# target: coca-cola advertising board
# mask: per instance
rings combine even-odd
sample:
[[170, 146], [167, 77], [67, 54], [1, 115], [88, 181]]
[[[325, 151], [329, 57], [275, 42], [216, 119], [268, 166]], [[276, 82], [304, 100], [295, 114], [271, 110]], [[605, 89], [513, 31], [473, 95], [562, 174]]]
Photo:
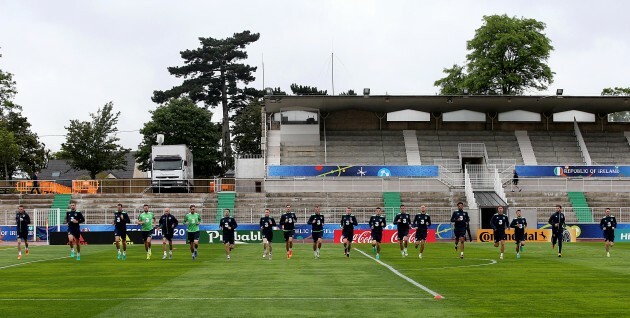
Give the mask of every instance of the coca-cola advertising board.
[[[353, 243], [371, 243], [371, 230], [354, 230], [353, 237]], [[391, 243], [398, 243], [398, 230], [382, 230], [382, 244]], [[436, 242], [436, 231], [433, 229], [428, 229], [426, 242]], [[334, 243], [342, 243], [341, 238], [342, 234], [342, 230], [334, 230]], [[415, 236], [416, 230], [414, 229], [410, 229], [408, 239], [409, 237], [409, 242], [415, 242], [416, 240]]]

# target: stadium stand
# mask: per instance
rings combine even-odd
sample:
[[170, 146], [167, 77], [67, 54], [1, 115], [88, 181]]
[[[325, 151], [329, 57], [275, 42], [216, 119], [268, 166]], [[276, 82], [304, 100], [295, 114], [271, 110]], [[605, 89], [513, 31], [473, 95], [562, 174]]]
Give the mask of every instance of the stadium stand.
[[520, 149], [516, 137], [512, 131], [470, 131], [448, 130], [443, 131], [425, 130], [419, 130], [417, 134], [420, 156], [424, 164], [433, 164], [436, 159], [459, 159], [458, 146], [461, 143], [482, 143], [485, 145], [488, 159], [514, 159], [517, 164], [522, 164], [523, 160], [520, 154]]
[[322, 164], [345, 165], [359, 164], [382, 165], [407, 165], [405, 142], [402, 131], [328, 131], [325, 136], [321, 136], [321, 146], [292, 146], [280, 145], [281, 153], [280, 162], [284, 165]]
[[253, 217], [255, 223], [263, 213], [265, 208], [269, 208], [274, 216], [279, 217], [283, 212], [287, 204], [291, 205], [292, 211], [295, 212], [299, 220], [305, 222], [312, 213], [315, 206], [319, 205], [324, 216], [331, 222], [337, 222], [339, 217], [345, 213], [345, 208], [349, 206], [353, 209], [353, 213], [363, 222], [367, 222], [369, 215], [373, 214], [375, 207], [383, 207], [383, 199], [381, 193], [368, 192], [279, 192], [277, 193], [237, 193], [235, 203], [236, 216], [237, 220], [250, 222]]
[[68, 194], [57, 194], [54, 199], [51, 206], [50, 205], [51, 210], [49, 214], [50, 225], [57, 225], [57, 223], [56, 212], [52, 211], [54, 209], [58, 209], [61, 211], [66, 211], [68, 208], [72, 198], [72, 195]]
[[555, 131], [551, 132], [547, 131], [528, 131], [528, 134], [531, 141], [537, 162], [540, 165], [544, 165], [548, 164], [555, 165], [559, 164], [584, 165], [585, 163], [578, 146], [577, 140], [573, 132]]
[[537, 165], [537, 161], [530, 138], [525, 130], [515, 130], [515, 134], [523, 160], [523, 164], [528, 165]]
[[578, 222], [593, 222], [593, 216], [583, 192], [568, 192], [567, 194], [577, 218]]
[[[527, 192], [506, 192], [508, 203], [510, 207], [510, 211], [514, 211], [517, 209], [547, 208], [549, 216], [553, 212], [553, 208], [557, 203], [564, 207], [570, 207], [571, 203], [566, 192]], [[565, 214], [568, 222], [577, 222], [577, 217], [572, 209], [565, 209]], [[541, 213], [539, 221], [546, 222], [547, 214]]]
[[622, 132], [582, 132], [584, 140], [589, 151], [594, 164], [602, 165], [619, 164], [630, 164], [630, 146], [627, 139]]
[[174, 209], [188, 209], [190, 204], [194, 204], [200, 207], [216, 207], [217, 194], [168, 194], [164, 193], [160, 194], [155, 194], [148, 193], [144, 194], [76, 194], [71, 197], [76, 201], [79, 209], [115, 209], [118, 203], [121, 203], [125, 209], [142, 209], [143, 204], [149, 204], [152, 210], [158, 210], [167, 207]]
[[383, 195], [384, 206], [385, 210], [385, 214], [387, 222], [392, 222], [396, 214], [400, 212], [401, 196], [400, 192], [383, 192], [382, 197]]
[[232, 191], [218, 192], [217, 203], [217, 208], [216, 222], [220, 221], [223, 216], [223, 212], [225, 209], [229, 209], [233, 214], [235, 210], [235, 201], [236, 193]]
[[55, 195], [53, 194], [8, 194], [0, 196], [0, 211], [15, 211], [18, 205], [22, 204], [29, 209], [45, 209], [50, 208], [54, 199]]

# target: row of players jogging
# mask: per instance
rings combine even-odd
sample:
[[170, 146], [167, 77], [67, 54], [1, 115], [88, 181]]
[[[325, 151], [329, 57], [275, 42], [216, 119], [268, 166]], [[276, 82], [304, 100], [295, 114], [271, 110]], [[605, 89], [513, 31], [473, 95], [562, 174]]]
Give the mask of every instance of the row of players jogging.
[[[157, 227], [162, 231], [163, 259], [173, 259], [173, 237], [179, 222], [175, 216], [170, 213], [170, 208], [165, 208], [157, 223], [154, 213], [149, 210], [149, 206], [145, 204], [135, 223], [140, 225], [147, 259], [151, 258], [152, 234]], [[415, 227], [415, 248], [419, 250], [418, 258], [422, 258], [425, 248], [428, 230], [431, 225], [431, 218], [428, 214], [424, 205], [420, 207], [421, 212], [412, 219], [406, 211], [406, 206], [400, 205], [400, 212], [394, 217], [393, 224], [397, 227], [399, 244], [402, 257], [408, 257], [409, 229]], [[293, 239], [297, 217], [288, 204], [278, 224], [270, 213], [270, 209], [265, 209], [264, 214], [259, 223], [263, 241], [263, 258], [272, 259], [272, 244], [275, 227], [283, 231], [287, 259], [291, 259], [293, 255]], [[513, 227], [516, 246], [516, 257], [520, 258], [526, 236], [527, 220], [521, 216], [521, 210], [516, 210], [516, 217], [510, 222], [503, 207], [499, 206], [496, 213], [491, 219], [490, 224], [494, 232], [494, 247], [500, 247], [500, 260], [504, 257], [506, 230]], [[454, 224], [455, 251], [460, 251], [460, 259], [464, 258], [466, 235], [472, 241], [469, 224], [470, 220], [468, 213], [463, 210], [463, 203], [459, 201], [457, 210], [452, 213], [450, 222]], [[70, 249], [70, 257], [80, 260], [80, 225], [86, 221], [82, 213], [76, 210], [76, 203], [72, 202], [66, 216], [68, 228], [68, 238]], [[127, 224], [131, 223], [129, 216], [123, 209], [122, 204], [118, 204], [113, 219], [115, 241], [118, 259], [125, 260], [127, 247]], [[195, 205], [190, 205], [189, 212], [185, 215], [183, 223], [187, 228], [187, 239], [193, 261], [198, 257], [199, 227], [202, 222], [201, 216], [196, 210]], [[311, 227], [314, 257], [319, 259], [323, 240], [325, 218], [317, 205], [307, 222]], [[235, 240], [235, 231], [238, 225], [228, 209], [224, 209], [224, 216], [219, 223], [219, 227], [222, 232], [227, 261], [231, 259], [231, 252], [234, 248]], [[380, 259], [382, 232], [387, 225], [386, 219], [382, 214], [381, 208], [377, 207], [368, 224], [371, 230], [371, 242], [376, 259]], [[29, 255], [28, 230], [31, 221], [22, 204], [16, 213], [18, 258], [22, 258], [22, 241], [25, 245], [25, 255]], [[551, 226], [552, 234], [552, 247], [558, 246], [558, 257], [562, 256], [563, 235], [566, 224], [561, 205], [556, 205], [556, 212], [551, 215], [548, 222]], [[354, 227], [359, 225], [349, 206], [339, 222], [342, 232], [342, 239], [345, 257], [349, 257], [353, 241]], [[606, 209], [606, 215], [600, 220], [600, 227], [603, 231], [607, 258], [610, 257], [610, 248], [614, 243], [614, 231], [617, 225], [615, 217], [610, 214], [610, 209]]]

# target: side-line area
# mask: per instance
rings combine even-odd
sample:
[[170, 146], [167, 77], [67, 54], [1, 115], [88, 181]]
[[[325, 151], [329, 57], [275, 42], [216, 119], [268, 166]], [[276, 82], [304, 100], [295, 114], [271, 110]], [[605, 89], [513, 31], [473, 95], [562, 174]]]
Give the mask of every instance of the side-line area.
[[419, 283], [408, 277], [404, 275], [397, 270], [391, 266], [381, 261], [376, 259], [363, 251], [356, 248], [352, 248], [355, 250], [365, 256], [373, 260], [379, 264], [385, 267], [395, 274], [400, 277], [417, 287], [432, 295], [436, 299], [443, 299], [444, 297], [436, 292]]
[[18, 266], [30, 264], [35, 263], [48, 261], [57, 260], [68, 258], [70, 257], [68, 256], [63, 256], [65, 257], [60, 257], [48, 259], [37, 260], [25, 262], [18, 263], [10, 265], [8, 265], [0, 267], [0, 270]]
[[[141, 301], [164, 300], [184, 300], [188, 301], [203, 300], [324, 300], [331, 301], [364, 300], [373, 301], [375, 297], [116, 297], [112, 298], [0, 298], [0, 301], [114, 301], [118, 300], [129, 301]], [[379, 297], [378, 300], [430, 300], [434, 298], [395, 297], [385, 298]]]

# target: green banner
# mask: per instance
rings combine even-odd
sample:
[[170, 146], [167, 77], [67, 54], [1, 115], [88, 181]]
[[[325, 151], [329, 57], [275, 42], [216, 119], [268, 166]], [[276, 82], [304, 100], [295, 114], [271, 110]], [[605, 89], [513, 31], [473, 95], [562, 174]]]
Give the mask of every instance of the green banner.
[[[262, 232], [255, 230], [235, 230], [235, 244], [245, 244], [262, 243], [263, 239]], [[223, 238], [222, 231], [218, 230], [207, 230], [205, 231], [200, 231], [200, 236], [199, 243], [204, 244], [223, 244]], [[274, 230], [274, 236], [272, 242], [276, 243], [280, 243], [284, 242], [283, 231], [279, 230]]]

